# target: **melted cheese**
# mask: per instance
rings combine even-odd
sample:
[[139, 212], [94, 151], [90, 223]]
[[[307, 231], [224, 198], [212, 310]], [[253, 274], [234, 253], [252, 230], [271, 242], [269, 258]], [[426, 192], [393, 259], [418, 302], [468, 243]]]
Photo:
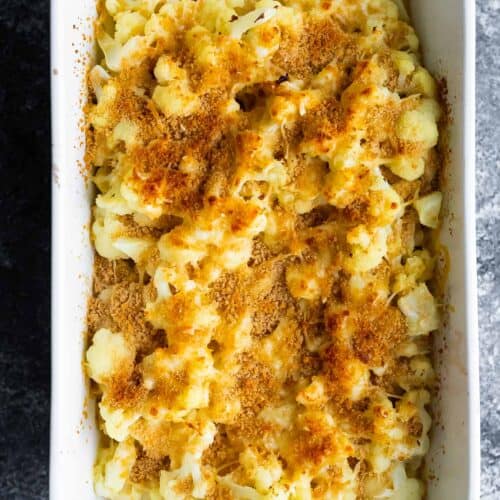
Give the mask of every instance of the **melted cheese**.
[[86, 355], [88, 376], [98, 385], [100, 422], [108, 444], [100, 448], [95, 469], [96, 493], [109, 499], [240, 499], [387, 498], [411, 500], [424, 497], [424, 484], [414, 473], [427, 451], [430, 417], [426, 409], [434, 376], [425, 337], [440, 326], [437, 302], [426, 283], [433, 277], [434, 259], [431, 248], [419, 248], [439, 222], [442, 194], [434, 190], [440, 113], [436, 82], [420, 63], [417, 40], [402, 1], [382, 0], [198, 0], [106, 0], [95, 30], [100, 56], [88, 75], [92, 99], [87, 108], [88, 154], [97, 191], [91, 235], [106, 272], [96, 268], [95, 290], [89, 315], [91, 342]]

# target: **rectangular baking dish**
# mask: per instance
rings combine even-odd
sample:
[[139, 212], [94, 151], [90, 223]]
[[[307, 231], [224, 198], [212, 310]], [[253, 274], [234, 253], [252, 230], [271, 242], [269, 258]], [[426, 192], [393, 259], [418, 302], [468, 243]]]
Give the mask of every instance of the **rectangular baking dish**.
[[[451, 270], [447, 284], [450, 313], [440, 344], [444, 348], [436, 361], [441, 383], [435, 410], [438, 420], [433, 432], [432, 445], [428, 460], [429, 478], [428, 500], [459, 499], [479, 499], [479, 393], [475, 255], [474, 129], [475, 9], [473, 0], [419, 0], [412, 3], [412, 19], [420, 38], [426, 66], [438, 76], [447, 79], [452, 117], [450, 136], [451, 159], [446, 180], [446, 213], [440, 241], [449, 249]], [[84, 102], [84, 71], [92, 47], [89, 37], [95, 12], [95, 0], [68, 1], [52, 0], [51, 11], [52, 138], [53, 142], [52, 223], [52, 395], [51, 418], [50, 494], [52, 500], [93, 499], [92, 470], [97, 443], [93, 403], [87, 396], [87, 387], [82, 367], [87, 299], [91, 289], [92, 255], [89, 237], [91, 190], [82, 173], [84, 146], [82, 127], [82, 106]]]

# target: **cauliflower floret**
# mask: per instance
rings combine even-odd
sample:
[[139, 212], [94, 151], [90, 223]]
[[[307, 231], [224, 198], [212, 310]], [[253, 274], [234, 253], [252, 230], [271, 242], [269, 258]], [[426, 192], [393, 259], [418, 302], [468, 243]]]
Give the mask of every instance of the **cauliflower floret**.
[[321, 405], [326, 403], [329, 399], [325, 389], [325, 383], [322, 376], [315, 376], [312, 381], [306, 388], [299, 392], [296, 398], [297, 402], [301, 404], [306, 406], [311, 405]]
[[138, 64], [141, 60], [138, 58], [134, 59], [131, 55], [147, 45], [147, 40], [142, 36], [133, 36], [126, 41], [124, 45], [110, 36], [110, 35], [101, 29], [98, 33], [96, 38], [100, 48], [104, 54], [106, 66], [112, 71], [116, 72], [122, 69], [122, 64], [125, 60], [127, 64]]
[[123, 231], [125, 229], [123, 225], [118, 219], [116, 215], [106, 210], [95, 208], [95, 219], [92, 225], [92, 233], [96, 250], [101, 256], [111, 260], [127, 258], [127, 255], [114, 245], [116, 239]]
[[347, 265], [354, 273], [365, 272], [370, 270], [378, 266], [387, 252], [387, 239], [391, 229], [386, 227], [375, 228], [370, 231], [363, 223], [348, 232], [347, 237], [347, 241], [352, 247], [351, 255], [346, 260]]
[[134, 178], [134, 172], [131, 168], [124, 177], [119, 189], [120, 199], [125, 200], [129, 210], [145, 216], [149, 219], [152, 220], [156, 219], [162, 215], [162, 204], [163, 200], [161, 195], [159, 195], [153, 200], [146, 203], [140, 193], [140, 186]]
[[393, 293], [399, 293], [409, 291], [415, 287], [419, 281], [426, 281], [431, 278], [434, 267], [434, 260], [426, 249], [414, 252], [414, 254], [407, 258], [402, 270], [396, 274], [392, 288]]
[[[165, 500], [193, 498], [204, 498], [206, 495], [211, 485], [210, 476], [204, 469], [201, 463], [202, 454], [212, 443], [217, 432], [215, 425], [211, 422], [207, 422], [200, 430], [192, 435], [186, 444], [184, 457], [180, 468], [168, 471], [161, 471], [160, 480], [160, 493]], [[185, 495], [185, 488], [186, 480], [192, 480], [192, 490], [190, 495]]]
[[167, 116], [186, 116], [194, 113], [200, 106], [199, 96], [191, 91], [186, 81], [170, 80], [164, 85], [157, 86], [153, 92], [152, 99], [162, 112]]
[[227, 23], [226, 28], [228, 33], [232, 38], [239, 39], [247, 32], [262, 24], [266, 23], [276, 15], [278, 10], [282, 5], [278, 2], [266, 0], [261, 0], [256, 3], [256, 8], [252, 11], [244, 15], [238, 17], [231, 22]]
[[422, 457], [427, 453], [429, 446], [429, 440], [428, 433], [430, 429], [432, 420], [429, 414], [425, 408], [430, 402], [430, 396], [429, 392], [423, 389], [417, 390], [409, 390], [396, 405], [396, 409], [398, 413], [399, 420], [406, 424], [415, 422], [419, 427], [415, 433], [403, 444], [399, 448], [401, 452], [409, 457]]
[[263, 409], [259, 415], [262, 420], [276, 426], [281, 429], [286, 429], [290, 427], [293, 423], [294, 418], [296, 411], [296, 406], [291, 404], [287, 404], [278, 407], [274, 407], [268, 406]]
[[437, 306], [434, 298], [428, 289], [425, 283], [421, 283], [410, 292], [399, 299], [398, 304], [399, 308], [405, 316], [408, 324], [409, 334], [413, 336], [424, 335], [439, 328], [439, 315]]
[[[205, 408], [209, 405], [210, 389], [210, 383], [216, 375], [211, 354], [206, 348], [199, 348], [188, 346], [183, 348], [158, 349], [152, 354], [145, 357], [142, 363], [144, 385], [149, 389], [154, 389], [157, 384], [174, 384], [175, 389], [172, 393], [171, 398], [166, 414], [170, 418], [181, 418], [194, 409]], [[178, 380], [178, 374], [183, 372], [189, 374], [182, 380]]]
[[154, 247], [154, 240], [146, 238], [120, 237], [115, 239], [113, 246], [135, 262], [139, 263], [147, 253], [150, 250]]
[[244, 37], [245, 42], [252, 46], [259, 60], [269, 59], [279, 48], [281, 38], [279, 29], [275, 24], [267, 23], [255, 27], [248, 31]]
[[425, 168], [425, 162], [423, 158], [417, 158], [405, 156], [399, 156], [385, 161], [385, 163], [393, 173], [405, 180], [410, 181], [416, 180], [423, 175]]
[[111, 148], [115, 147], [122, 140], [128, 149], [139, 141], [137, 139], [139, 130], [137, 125], [131, 121], [125, 120], [121, 120], [115, 127], [111, 135], [108, 139], [108, 146]]
[[436, 98], [437, 94], [437, 87], [436, 83], [434, 79], [428, 71], [424, 67], [419, 67], [412, 76], [411, 83], [412, 90], [416, 93], [420, 93], [424, 96], [432, 98]]
[[420, 500], [424, 495], [424, 486], [421, 480], [407, 477], [404, 465], [400, 463], [396, 465], [392, 473], [393, 491], [389, 498], [392, 500]]
[[243, 486], [239, 484], [233, 479], [232, 474], [228, 474], [218, 479], [218, 482], [226, 488], [230, 490], [233, 496], [232, 498], [237, 498], [247, 500], [262, 500], [262, 495], [254, 488], [247, 486]]
[[176, 32], [178, 28], [173, 18], [164, 13], [162, 14], [152, 14], [144, 26], [144, 33], [149, 45], [151, 45], [157, 40], [161, 40], [162, 46], [167, 50], [172, 50], [175, 46]]
[[407, 111], [400, 117], [396, 127], [396, 132], [399, 138], [413, 142], [421, 142], [425, 147], [430, 148], [436, 146], [438, 139], [438, 132], [437, 121], [440, 115], [440, 109], [438, 104], [435, 100], [426, 98], [422, 100], [420, 104], [416, 109]]
[[108, 449], [102, 451], [98, 459], [95, 470], [95, 486], [97, 495], [108, 498], [117, 498], [124, 488], [133, 465], [136, 459], [136, 450], [133, 439], [129, 439], [118, 444], [116, 447], [112, 446]]
[[443, 196], [441, 192], [437, 191], [418, 199], [414, 202], [414, 206], [418, 213], [420, 222], [423, 225], [435, 229], [439, 226], [439, 212], [440, 214]]
[[247, 238], [243, 237], [241, 238], [232, 238], [230, 242], [226, 245], [224, 245], [216, 261], [219, 262], [222, 267], [228, 270], [234, 270], [246, 264], [250, 258], [252, 253], [252, 241]]
[[160, 84], [166, 84], [170, 81], [175, 80], [184, 80], [187, 78], [187, 74], [184, 68], [181, 68], [169, 55], [164, 55], [159, 58], [155, 67], [154, 72], [155, 77]]
[[116, 441], [121, 442], [126, 439], [130, 432], [131, 426], [141, 417], [140, 413], [130, 410], [126, 410], [118, 408], [113, 408], [108, 405], [106, 401], [102, 401], [99, 405], [99, 411], [104, 423], [104, 427], [107, 434], [109, 436]]
[[135, 353], [129, 346], [121, 333], [114, 333], [107, 329], [101, 328], [93, 335], [92, 344], [87, 351], [86, 358], [88, 365], [89, 376], [98, 383], [104, 383], [116, 374], [131, 366], [135, 357]]
[[186, 32], [186, 42], [192, 51], [197, 64], [206, 69], [216, 67], [221, 56], [221, 52], [220, 48], [212, 37], [212, 35], [208, 29], [198, 25]]
[[415, 56], [406, 52], [398, 51], [392, 51], [391, 55], [394, 62], [399, 72], [400, 76], [404, 79], [411, 75], [415, 71], [417, 63]]
[[321, 282], [325, 275], [325, 270], [320, 268], [316, 262], [311, 263], [306, 263], [290, 265], [287, 267], [286, 274], [286, 282], [292, 296], [309, 300], [313, 300], [321, 296]]
[[127, 11], [116, 15], [115, 20], [115, 40], [121, 44], [125, 44], [132, 36], [144, 34], [144, 27], [147, 19], [138, 12]]
[[273, 484], [279, 481], [283, 473], [282, 467], [280, 463], [274, 455], [269, 455], [266, 457], [259, 455], [256, 451], [251, 448], [248, 448], [240, 454], [239, 460], [245, 470], [246, 474], [253, 482], [257, 491], [263, 494], [267, 493], [272, 488]]
[[98, 104], [102, 97], [103, 88], [106, 83], [110, 78], [110, 74], [100, 65], [95, 65], [89, 72], [89, 78], [92, 89], [94, 91]]

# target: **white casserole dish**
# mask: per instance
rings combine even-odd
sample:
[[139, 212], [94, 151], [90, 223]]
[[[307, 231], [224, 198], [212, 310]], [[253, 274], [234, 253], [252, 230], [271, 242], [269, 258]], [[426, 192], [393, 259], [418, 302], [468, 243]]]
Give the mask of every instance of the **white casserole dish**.
[[[474, 129], [475, 17], [474, 0], [419, 0], [412, 3], [412, 20], [420, 38], [426, 66], [437, 75], [447, 78], [452, 116], [450, 131], [451, 162], [446, 182], [448, 214], [444, 220], [441, 241], [449, 249], [451, 270], [448, 281], [450, 316], [443, 334], [445, 348], [436, 363], [440, 373], [441, 387], [435, 410], [439, 417], [433, 431], [432, 446], [428, 459], [430, 477], [428, 499], [433, 500], [479, 499], [479, 392], [475, 257]], [[52, 0], [52, 138], [53, 142], [52, 307], [52, 389], [50, 479], [50, 499], [55, 500], [95, 498], [92, 482], [92, 469], [98, 439], [92, 402], [87, 400], [87, 386], [82, 366], [87, 299], [91, 289], [92, 255], [88, 231], [90, 216], [91, 192], [81, 173], [84, 148], [81, 125], [86, 55], [91, 52], [91, 45], [83, 36], [91, 34], [96, 0], [68, 1]]]

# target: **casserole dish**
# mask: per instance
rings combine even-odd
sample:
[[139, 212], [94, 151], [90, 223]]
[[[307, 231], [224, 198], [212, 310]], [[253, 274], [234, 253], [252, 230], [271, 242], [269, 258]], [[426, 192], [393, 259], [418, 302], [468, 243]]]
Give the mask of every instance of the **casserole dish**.
[[[52, 417], [51, 498], [94, 498], [91, 475], [97, 441], [92, 404], [86, 397], [85, 378], [81, 368], [87, 299], [91, 283], [91, 251], [88, 239], [91, 193], [80, 170], [83, 162], [82, 109], [84, 91], [83, 87], [86, 57], [92, 48], [85, 34], [91, 33], [91, 23], [95, 7], [95, 1], [86, 1], [77, 7], [53, 1], [53, 94], [54, 136], [53, 317], [53, 395]], [[428, 458], [430, 498], [473, 498], [477, 497], [478, 437], [477, 345], [475, 322], [474, 247], [472, 160], [473, 130], [469, 124], [473, 122], [473, 34], [471, 5], [468, 1], [458, 10], [452, 8], [451, 2], [436, 7], [425, 1], [414, 6], [414, 23], [421, 37], [427, 66], [437, 74], [447, 77], [453, 120], [450, 132], [451, 164], [445, 180], [448, 197], [442, 237], [442, 243], [449, 249], [452, 271], [448, 284], [450, 314], [437, 352], [443, 352], [435, 362], [440, 373], [441, 391], [436, 400], [436, 422], [432, 449]]]

